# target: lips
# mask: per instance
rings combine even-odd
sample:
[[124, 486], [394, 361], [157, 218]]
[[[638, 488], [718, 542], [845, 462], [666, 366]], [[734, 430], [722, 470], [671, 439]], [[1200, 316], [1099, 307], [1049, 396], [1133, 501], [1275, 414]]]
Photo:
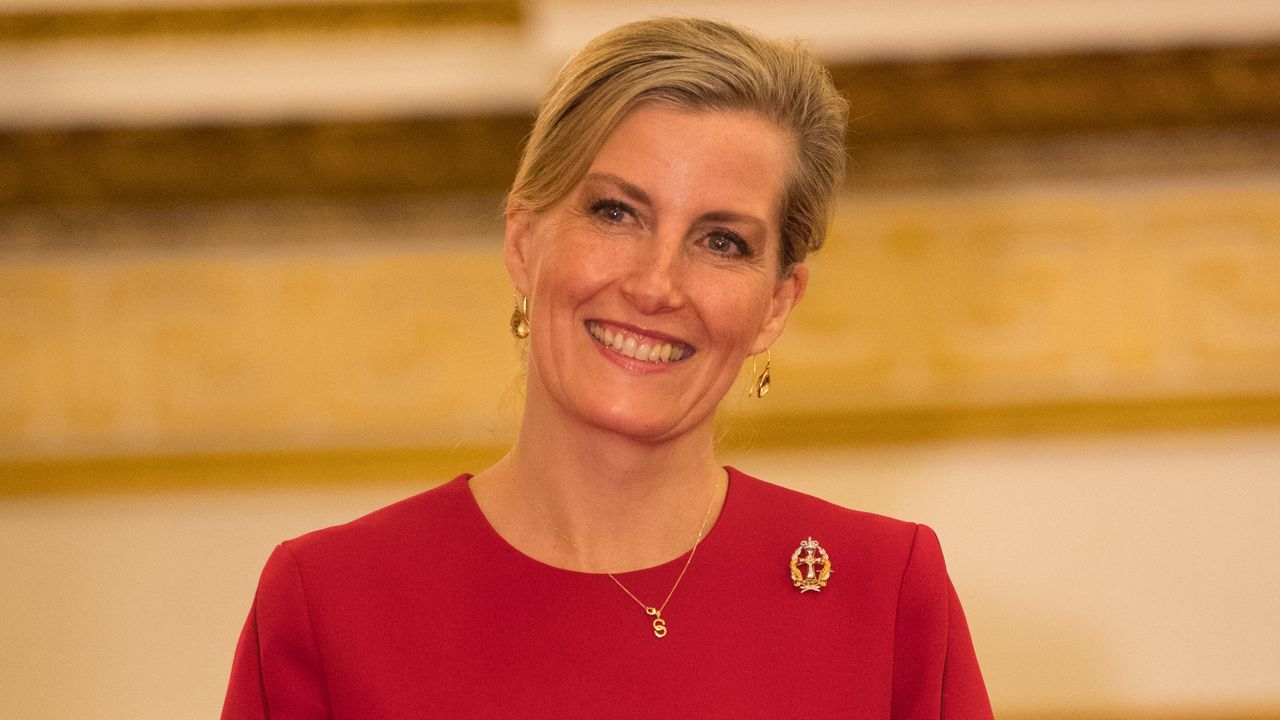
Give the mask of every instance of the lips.
[[586, 323], [587, 330], [593, 339], [602, 346], [622, 356], [639, 361], [658, 364], [677, 362], [692, 355], [693, 347], [680, 342], [647, 336], [633, 331], [591, 320]]

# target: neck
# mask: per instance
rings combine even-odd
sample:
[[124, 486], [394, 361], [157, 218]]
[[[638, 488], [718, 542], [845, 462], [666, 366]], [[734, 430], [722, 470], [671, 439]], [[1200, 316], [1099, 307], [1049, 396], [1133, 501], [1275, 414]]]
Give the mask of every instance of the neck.
[[528, 402], [517, 443], [502, 461], [472, 479], [471, 487], [482, 510], [498, 532], [520, 551], [550, 565], [591, 572], [621, 572], [650, 567], [672, 560], [691, 549], [705, 521], [707, 529], [713, 524], [727, 489], [723, 470], [716, 462], [712, 447], [714, 430], [710, 418], [701, 426], [660, 442], [646, 442], [539, 411], [539, 403]]

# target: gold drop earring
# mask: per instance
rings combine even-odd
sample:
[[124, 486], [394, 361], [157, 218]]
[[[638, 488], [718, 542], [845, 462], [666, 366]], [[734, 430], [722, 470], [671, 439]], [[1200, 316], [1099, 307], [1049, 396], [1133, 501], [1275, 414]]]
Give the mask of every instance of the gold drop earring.
[[754, 396], [758, 398], [763, 398], [769, 393], [771, 384], [771, 351], [766, 347], [766, 362], [763, 370], [757, 374], [757, 359], [758, 355], [752, 357], [752, 373], [753, 380], [747, 391], [748, 397]]
[[529, 337], [530, 331], [530, 326], [528, 312], [528, 296], [520, 298], [516, 303], [510, 318], [509, 327], [511, 334], [518, 340], [523, 340]]

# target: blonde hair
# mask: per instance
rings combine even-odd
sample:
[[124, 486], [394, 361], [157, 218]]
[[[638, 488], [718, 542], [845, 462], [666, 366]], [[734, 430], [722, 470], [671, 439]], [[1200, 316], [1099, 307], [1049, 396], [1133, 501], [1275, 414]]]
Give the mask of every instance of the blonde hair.
[[848, 105], [835, 89], [828, 72], [799, 42], [778, 42], [726, 23], [692, 18], [662, 18], [627, 24], [598, 36], [577, 53], [560, 71], [540, 106], [509, 197], [507, 206], [539, 213], [560, 200], [584, 177], [601, 146], [627, 113], [646, 102], [699, 111], [749, 111], [770, 120], [794, 140], [794, 158], [782, 204], [780, 266], [784, 273], [824, 244], [835, 189], [843, 177], [845, 162], [844, 137]]

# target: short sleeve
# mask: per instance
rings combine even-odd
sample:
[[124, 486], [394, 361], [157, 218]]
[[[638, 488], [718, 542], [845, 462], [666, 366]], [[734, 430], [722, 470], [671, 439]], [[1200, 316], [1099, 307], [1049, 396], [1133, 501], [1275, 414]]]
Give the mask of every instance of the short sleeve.
[[304, 586], [296, 558], [285, 544], [276, 547], [264, 568], [250, 613], [238, 643], [221, 720], [318, 720], [330, 717], [321, 659], [314, 639]]
[[892, 709], [892, 720], [992, 720], [992, 711], [961, 605], [947, 573], [938, 539], [930, 527], [917, 526], [910, 555], [902, 579], [895, 626]]

